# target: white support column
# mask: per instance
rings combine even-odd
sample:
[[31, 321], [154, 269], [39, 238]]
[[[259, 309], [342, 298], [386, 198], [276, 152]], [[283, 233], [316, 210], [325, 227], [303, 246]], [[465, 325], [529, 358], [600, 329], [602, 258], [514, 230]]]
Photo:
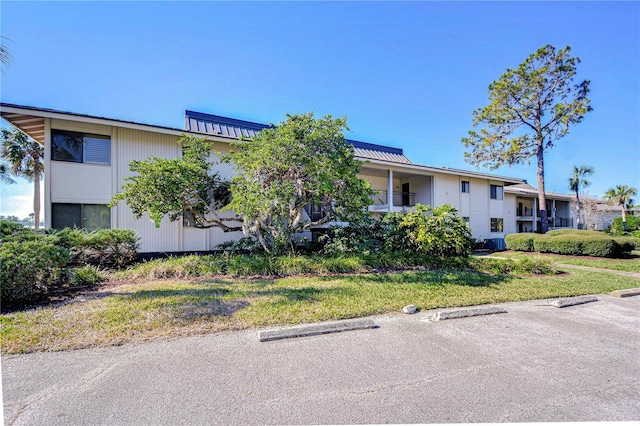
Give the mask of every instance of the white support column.
[[45, 134], [44, 139], [44, 159], [45, 163], [44, 172], [44, 215], [45, 229], [50, 229], [52, 224], [51, 187], [51, 119], [45, 117], [44, 122], [44, 130]]
[[553, 224], [554, 228], [557, 227], [556, 218], [556, 200], [552, 200], [552, 212]]
[[536, 232], [537, 230], [537, 198], [534, 198], [533, 201], [532, 205], [533, 225], [533, 232]]
[[388, 183], [387, 194], [388, 212], [393, 212], [393, 172], [390, 168], [388, 171]]

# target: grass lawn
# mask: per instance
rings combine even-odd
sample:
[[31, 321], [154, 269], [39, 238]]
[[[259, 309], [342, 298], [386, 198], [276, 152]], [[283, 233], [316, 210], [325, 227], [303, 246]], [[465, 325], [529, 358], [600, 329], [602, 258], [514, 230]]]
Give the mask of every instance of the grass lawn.
[[496, 257], [520, 259], [525, 257], [538, 256], [549, 258], [558, 263], [563, 263], [573, 265], [586, 266], [599, 268], [633, 272], [640, 272], [640, 252], [636, 251], [633, 252], [634, 257], [626, 259], [619, 259], [603, 258], [580, 256], [568, 256], [555, 254], [519, 252], [511, 251], [513, 252], [498, 252], [485, 257]]
[[269, 280], [212, 279], [186, 280], [155, 280], [107, 287], [82, 301], [0, 315], [2, 350], [3, 354], [73, 349], [104, 345], [110, 345], [211, 332], [349, 318], [398, 311], [405, 305], [414, 304], [421, 310], [449, 307], [601, 293], [623, 288], [640, 287], [640, 279], [604, 273], [587, 272], [576, 270], [568, 274], [547, 276], [521, 276], [491, 275], [478, 272], [416, 271], [331, 276], [293, 277]]

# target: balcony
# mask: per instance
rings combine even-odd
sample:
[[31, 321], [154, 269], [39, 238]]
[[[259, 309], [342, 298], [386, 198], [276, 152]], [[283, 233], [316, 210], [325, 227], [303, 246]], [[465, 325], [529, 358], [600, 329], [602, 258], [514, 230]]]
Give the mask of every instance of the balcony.
[[[392, 196], [393, 206], [402, 207], [411, 207], [415, 206], [416, 202], [416, 193], [412, 192], [397, 192], [393, 191]], [[373, 196], [374, 206], [388, 205], [388, 191], [377, 191], [378, 193]]]
[[572, 228], [573, 226], [573, 218], [552, 217], [550, 218], [549, 219], [549, 226], [552, 228]]
[[522, 217], [532, 217], [533, 215], [533, 209], [528, 207], [517, 208], [517, 216]]

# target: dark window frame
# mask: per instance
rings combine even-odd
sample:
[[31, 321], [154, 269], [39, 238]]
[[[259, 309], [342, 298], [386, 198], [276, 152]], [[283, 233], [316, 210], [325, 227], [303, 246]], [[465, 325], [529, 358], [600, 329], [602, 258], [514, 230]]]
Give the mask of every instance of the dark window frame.
[[470, 193], [470, 182], [468, 181], [461, 181], [461, 192], [464, 193]]
[[[51, 141], [52, 147], [50, 156], [52, 161], [57, 161], [84, 164], [102, 165], [111, 166], [111, 135], [101, 135], [92, 133], [78, 132], [65, 130], [53, 129], [51, 131]], [[96, 139], [108, 141], [108, 159], [106, 162], [102, 161], [87, 161], [87, 144]], [[67, 149], [63, 151], [56, 149], [56, 136], [61, 136], [69, 138], [79, 138], [83, 141], [80, 147], [75, 147], [77, 152], [71, 152]]]
[[500, 233], [504, 232], [504, 219], [502, 218], [490, 218], [490, 232], [495, 233]]
[[490, 187], [490, 199], [497, 200], [503, 200], [504, 198], [504, 187], [500, 185], [495, 185], [491, 184]]
[[109, 212], [109, 224], [108, 228], [97, 228], [91, 230], [104, 229], [111, 229], [111, 209], [106, 204], [84, 203], [51, 203], [52, 209], [52, 216], [51, 216], [53, 229], [63, 229], [71, 226], [56, 226], [60, 220], [56, 218], [56, 211], [58, 207], [67, 206], [79, 207], [79, 225], [74, 219], [74, 227], [86, 229], [86, 224], [87, 216], [86, 218], [85, 208], [88, 206], [102, 206], [107, 208]]

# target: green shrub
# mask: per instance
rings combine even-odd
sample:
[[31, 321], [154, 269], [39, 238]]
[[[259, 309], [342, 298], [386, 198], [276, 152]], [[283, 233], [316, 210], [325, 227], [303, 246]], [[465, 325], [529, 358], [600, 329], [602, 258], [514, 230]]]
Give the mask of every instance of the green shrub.
[[638, 241], [630, 237], [614, 237], [598, 231], [572, 230], [553, 230], [544, 235], [511, 234], [506, 236], [507, 249], [522, 251], [534, 251], [567, 255], [580, 255], [602, 257], [622, 257], [628, 255], [637, 245]]
[[221, 243], [215, 247], [220, 250], [226, 253], [257, 253], [264, 252], [264, 249], [257, 239], [249, 237], [244, 237], [237, 240], [232, 240]]
[[605, 235], [600, 231], [583, 230], [571, 229], [562, 229], [560, 230], [551, 230], [543, 235], [550, 237], [560, 236], [564, 236], [569, 235], [582, 237], [587, 236], [596, 236], [596, 237]]
[[52, 235], [58, 238], [60, 245], [67, 248], [70, 252], [70, 264], [77, 265], [88, 263], [97, 264], [103, 266], [107, 265], [112, 266], [121, 267], [135, 260], [139, 246], [138, 238], [134, 231], [122, 229], [108, 229], [95, 231], [88, 233], [84, 230], [75, 228], [67, 228], [57, 231], [51, 231]]
[[388, 213], [383, 220], [383, 227], [385, 234], [385, 248], [389, 251], [397, 251], [442, 256], [468, 256], [473, 253], [475, 242], [471, 235], [469, 226], [461, 217], [457, 216], [457, 210], [451, 205], [447, 204], [434, 208], [416, 203], [415, 210], [407, 213]]
[[44, 235], [41, 233], [36, 233], [33, 229], [25, 227], [18, 223], [6, 221], [0, 221], [0, 243], [15, 241], [19, 242], [26, 241], [32, 241]]
[[139, 246], [139, 240], [134, 231], [123, 229], [106, 229], [92, 232], [87, 234], [84, 247], [85, 257], [85, 261], [102, 265], [112, 265], [120, 267], [129, 263], [136, 259], [137, 253]]
[[70, 271], [70, 277], [68, 283], [71, 286], [83, 286], [94, 285], [105, 280], [105, 276], [100, 269], [93, 265], [85, 265], [85, 266], [74, 269]]
[[603, 236], [599, 236], [595, 237], [582, 238], [581, 255], [600, 257], [612, 257], [623, 253], [621, 248], [615, 240], [609, 237]]
[[483, 258], [473, 259], [472, 266], [476, 271], [487, 273], [507, 275], [547, 275], [556, 274], [558, 271], [551, 259], [540, 257], [542, 256], [527, 256], [521, 259], [509, 259]]
[[[318, 238], [318, 242], [323, 245], [322, 252], [329, 255], [348, 254], [368, 254], [380, 251], [383, 245], [385, 238], [383, 227], [383, 221], [373, 219], [369, 216], [363, 215], [359, 221], [351, 221], [348, 226], [337, 226], [329, 228], [326, 233]], [[390, 224], [388, 218], [386, 224]]]
[[534, 247], [535, 251], [543, 253], [553, 253], [567, 255], [580, 255], [582, 252], [582, 239], [571, 235], [560, 235], [556, 236], [542, 236], [534, 240]]
[[[640, 217], [634, 216], [627, 213], [626, 220], [626, 232], [631, 232], [640, 230]], [[624, 232], [622, 218], [617, 216], [613, 221], [610, 227], [610, 232], [614, 234], [622, 233]]]
[[534, 242], [535, 238], [539, 236], [538, 234], [528, 233], [520, 233], [516, 234], [509, 234], [505, 236], [506, 248], [509, 250], [531, 252], [534, 251]]
[[49, 239], [42, 236], [34, 240], [21, 242], [13, 241], [3, 243], [0, 247], [0, 276], [2, 305], [18, 305], [34, 301], [48, 290], [49, 286], [59, 281], [69, 260], [69, 251], [65, 248], [55, 244]]

